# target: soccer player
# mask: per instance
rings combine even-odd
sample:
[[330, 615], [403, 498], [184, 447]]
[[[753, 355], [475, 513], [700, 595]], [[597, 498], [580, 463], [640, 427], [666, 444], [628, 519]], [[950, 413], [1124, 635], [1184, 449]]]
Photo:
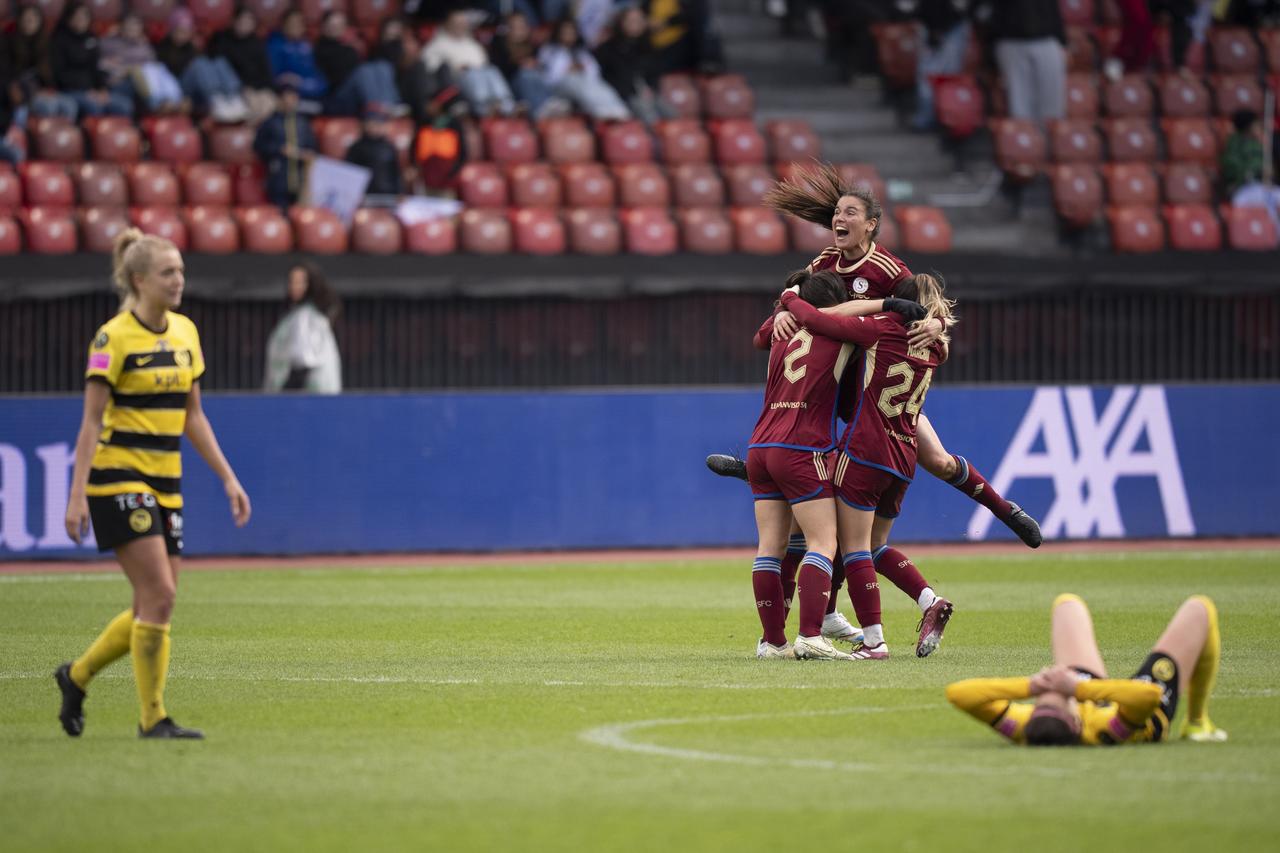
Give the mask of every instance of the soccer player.
[[1188, 710], [1182, 737], [1199, 742], [1226, 741], [1227, 733], [1214, 725], [1208, 715], [1208, 701], [1216, 679], [1221, 649], [1218, 615], [1213, 601], [1203, 594], [1190, 597], [1179, 607], [1139, 670], [1128, 679], [1109, 679], [1099, 652], [1088, 607], [1079, 596], [1063, 593], [1053, 602], [1051, 640], [1054, 664], [1031, 677], [972, 679], [948, 685], [947, 700], [1015, 743], [1036, 746], [1059, 745], [1105, 745], [1167, 741], [1181, 694], [1188, 693]]
[[[946, 332], [924, 345], [913, 345], [907, 318], [891, 313], [852, 318], [823, 313], [792, 292], [783, 292], [782, 303], [809, 332], [852, 343], [864, 349], [854, 380], [861, 393], [840, 443], [840, 451], [831, 476], [838, 499], [839, 532], [848, 589], [864, 635], [853, 651], [854, 660], [887, 659], [889, 649], [884, 641], [876, 566], [871, 554], [874, 530], [882, 548], [914, 474], [916, 462], [916, 424], [935, 371], [947, 359], [949, 338]], [[898, 285], [897, 295], [922, 305], [926, 312], [924, 322], [936, 320], [948, 326], [954, 325], [953, 302], [946, 298], [943, 282], [936, 276], [920, 274]], [[952, 612], [951, 602], [935, 596], [924, 609], [917, 654], [922, 657], [934, 651]]]
[[[854, 347], [843, 342], [801, 328], [786, 341], [776, 341], [771, 348], [763, 409], [752, 434], [747, 457], [748, 476], [755, 503], [759, 547], [751, 575], [764, 635], [756, 652], [760, 658], [849, 659], [850, 655], [838, 651], [820, 631], [829, 600], [836, 547], [836, 513], [830, 479], [830, 455], [836, 444], [836, 409], [841, 379]], [[785, 612], [781, 565], [793, 517], [805, 536], [808, 550], [800, 562], [796, 581], [799, 598], [799, 632], [793, 649], [788, 647], [784, 632]], [[836, 305], [848, 298], [843, 282], [834, 273], [801, 271], [789, 277], [787, 286], [821, 306]], [[899, 300], [889, 299], [894, 308]]]
[[97, 331], [88, 354], [84, 412], [78, 437], [65, 522], [68, 534], [79, 544], [88, 533], [90, 518], [100, 552], [112, 549], [134, 592], [131, 606], [114, 617], [80, 658], [57, 668], [54, 676], [63, 697], [59, 718], [66, 733], [77, 738], [84, 730], [83, 704], [89, 682], [104, 666], [130, 653], [141, 710], [138, 737], [162, 739], [200, 739], [202, 732], [177, 725], [166, 713], [163, 696], [170, 655], [170, 626], [183, 541], [180, 440], [184, 433], [222, 482], [237, 527], [247, 523], [251, 511], [249, 499], [224, 456], [201, 406], [199, 381], [205, 369], [198, 333], [190, 319], [173, 311], [181, 303], [185, 271], [182, 256], [170, 241], [130, 228], [120, 234], [113, 245], [114, 281], [122, 300], [120, 312]]

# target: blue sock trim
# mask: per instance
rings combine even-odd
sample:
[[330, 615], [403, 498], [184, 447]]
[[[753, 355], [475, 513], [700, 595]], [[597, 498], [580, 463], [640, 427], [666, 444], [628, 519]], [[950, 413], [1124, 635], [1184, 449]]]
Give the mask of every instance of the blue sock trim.
[[953, 454], [953, 458], [957, 461], [958, 469], [957, 476], [947, 481], [949, 485], [956, 486], [966, 481], [969, 476], [969, 465], [966, 459], [962, 456]]
[[814, 552], [809, 552], [801, 562], [800, 566], [807, 565], [812, 565], [818, 568], [830, 577], [833, 574], [834, 568], [830, 560], [820, 553]]
[[753, 573], [759, 571], [763, 571], [781, 574], [781, 559], [773, 557], [758, 557], [754, 560], [752, 569]]
[[859, 551], [857, 552], [850, 552], [844, 555], [843, 562], [846, 567], [859, 560], [871, 560], [871, 554], [867, 551]]
[[803, 534], [795, 534], [790, 536], [787, 553], [805, 553], [807, 550], [806, 540]]
[[873, 551], [871, 555], [873, 562], [878, 561], [879, 557], [890, 547], [886, 544], [881, 546]]

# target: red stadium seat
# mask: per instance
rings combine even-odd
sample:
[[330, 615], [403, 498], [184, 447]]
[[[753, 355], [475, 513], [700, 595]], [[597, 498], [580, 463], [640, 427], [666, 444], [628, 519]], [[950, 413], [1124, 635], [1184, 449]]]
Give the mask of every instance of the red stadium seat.
[[1168, 157], [1170, 161], [1188, 161], [1215, 164], [1218, 156], [1218, 146], [1216, 137], [1210, 124], [1206, 119], [1166, 119], [1162, 123], [1165, 132]]
[[1093, 25], [1095, 21], [1095, 10], [1092, 0], [1060, 0], [1059, 4], [1062, 21], [1065, 26], [1077, 26], [1088, 27]]
[[579, 118], [559, 118], [546, 120], [539, 123], [542, 148], [548, 161], [555, 164], [587, 162], [595, 160], [595, 137]]
[[1108, 207], [1107, 216], [1110, 226], [1112, 247], [1114, 251], [1125, 253], [1149, 253], [1163, 250], [1165, 245], [1164, 228], [1154, 208], [1141, 206]]
[[698, 118], [702, 111], [702, 103], [699, 91], [692, 78], [685, 74], [666, 74], [659, 81], [659, 98], [673, 110], [677, 118]]
[[241, 227], [243, 238], [243, 247], [246, 252], [258, 254], [284, 254], [293, 251], [294, 242], [292, 229], [289, 222], [275, 206], [263, 205], [236, 208], [234, 215]]
[[564, 225], [555, 211], [542, 208], [527, 208], [514, 211], [512, 216], [515, 250], [521, 253], [539, 255], [558, 255], [566, 252], [566, 235]]
[[1266, 66], [1271, 74], [1280, 74], [1280, 28], [1264, 28], [1257, 32], [1266, 58]]
[[509, 173], [511, 203], [517, 207], [557, 208], [561, 205], [562, 193], [560, 181], [551, 166], [546, 163], [532, 163], [513, 166]]
[[774, 184], [774, 176], [766, 166], [758, 164], [737, 164], [724, 167], [723, 175], [727, 184], [730, 204], [736, 206], [752, 206], [760, 204], [763, 194]]
[[181, 251], [186, 252], [189, 245], [187, 228], [173, 207], [134, 207], [130, 209], [130, 216], [135, 225], [145, 233], [169, 239]]
[[565, 203], [568, 207], [583, 208], [612, 208], [616, 202], [616, 190], [613, 179], [607, 169], [600, 162], [570, 164], [562, 167], [561, 172], [564, 187]]
[[459, 197], [468, 207], [493, 208], [505, 207], [508, 203], [507, 183], [498, 167], [492, 163], [472, 162], [464, 165], [458, 175]]
[[1218, 73], [1255, 75], [1259, 72], [1260, 56], [1258, 46], [1247, 29], [1235, 27], [1212, 27], [1209, 32], [1208, 40], [1210, 57], [1214, 68]]
[[401, 224], [391, 210], [363, 208], [357, 211], [354, 217], [351, 234], [351, 246], [353, 251], [364, 254], [386, 255], [400, 253], [403, 245], [403, 236]]
[[15, 255], [22, 252], [22, 236], [18, 225], [13, 217], [0, 211], [0, 255]]
[[246, 0], [245, 6], [255, 12], [259, 20], [259, 32], [265, 32], [275, 29], [286, 13], [295, 5], [293, 0]]
[[452, 218], [436, 218], [415, 223], [405, 228], [405, 250], [411, 253], [427, 255], [453, 254], [457, 251], [458, 243], [456, 224]]
[[90, 162], [71, 167], [71, 173], [76, 185], [79, 204], [86, 207], [111, 207], [122, 208], [128, 206], [129, 196], [124, 177], [119, 167], [111, 163], [98, 163]]
[[1235, 113], [1242, 110], [1249, 110], [1261, 116], [1263, 109], [1263, 91], [1256, 78], [1250, 75], [1215, 76], [1212, 80], [1212, 84], [1217, 115], [1229, 118]]
[[686, 163], [710, 163], [711, 147], [710, 139], [696, 119], [676, 119], [658, 122], [657, 128], [662, 162], [670, 165]]
[[1086, 164], [1066, 164], [1053, 167], [1051, 171], [1052, 190], [1055, 209], [1063, 222], [1074, 229], [1090, 226], [1098, 217], [1102, 208], [1103, 197], [1102, 182], [1095, 168]]
[[1191, 78], [1175, 72], [1164, 76], [1158, 85], [1158, 91], [1162, 114], [1168, 117], [1207, 117], [1210, 113], [1211, 104], [1208, 90], [1198, 78]]
[[1219, 251], [1222, 246], [1221, 226], [1212, 207], [1200, 204], [1176, 204], [1164, 207], [1164, 215], [1168, 228], [1168, 236], [1170, 248], [1182, 251]]
[[189, 205], [230, 207], [233, 203], [233, 188], [231, 176], [224, 166], [218, 163], [204, 162], [193, 164], [185, 170], [183, 177], [183, 196]]
[[1136, 162], [1103, 165], [1103, 171], [1107, 186], [1107, 195], [1109, 203], [1114, 206], [1141, 206], [1154, 208], [1159, 203], [1159, 186], [1151, 166], [1145, 163]]
[[77, 229], [68, 208], [52, 208], [35, 206], [24, 210], [19, 217], [25, 232], [27, 250], [37, 254], [61, 255], [74, 253], [77, 249]]
[[666, 175], [658, 165], [650, 163], [635, 163], [614, 168], [620, 196], [619, 206], [629, 208], [652, 207], [664, 208], [670, 205], [670, 188]]
[[1087, 121], [1066, 119], [1049, 122], [1052, 156], [1053, 161], [1057, 163], [1098, 163], [1102, 158], [1102, 147], [1101, 140], [1092, 122]]
[[476, 254], [506, 254], [511, 252], [513, 243], [511, 226], [503, 211], [470, 209], [461, 214], [460, 243], [463, 251]]
[[24, 196], [27, 205], [49, 208], [71, 208], [75, 201], [72, 182], [66, 171], [65, 165], [61, 163], [50, 163], [35, 161], [28, 161], [20, 166], [19, 173], [22, 177]]
[[993, 138], [997, 165], [1005, 174], [1018, 181], [1027, 181], [1035, 177], [1044, 167], [1047, 155], [1045, 138], [1035, 123], [1024, 119], [992, 119], [990, 123]]
[[788, 231], [780, 216], [771, 210], [755, 207], [744, 207], [731, 210], [730, 215], [734, 228], [735, 244], [737, 251], [745, 254], [766, 255], [780, 254], [786, 252], [789, 246]]
[[1158, 144], [1156, 136], [1148, 121], [1135, 118], [1120, 118], [1102, 122], [1107, 141], [1110, 160], [1116, 162], [1139, 162], [1150, 163], [1157, 159]]
[[673, 167], [669, 172], [674, 193], [676, 206], [682, 208], [721, 207], [725, 202], [725, 188], [715, 167], [704, 163], [691, 163]]
[[939, 124], [952, 139], [966, 139], [984, 125], [984, 102], [982, 92], [972, 75], [956, 75], [935, 78], [933, 82], [935, 115]]
[[490, 160], [497, 163], [508, 164], [533, 162], [538, 159], [538, 143], [537, 138], [527, 121], [508, 118], [488, 119], [482, 126], [486, 148]]
[[[1160, 67], [1169, 72], [1177, 72], [1172, 60], [1172, 35], [1169, 26], [1158, 26], [1155, 31], [1155, 53]], [[1205, 71], [1206, 59], [1206, 53], [1203, 43], [1192, 40], [1187, 49], [1184, 59], [1184, 66], [1186, 70], [1198, 75]]]
[[112, 253], [114, 246], [114, 241], [117, 235], [132, 225], [127, 210], [121, 207], [90, 207], [83, 210], [80, 217], [83, 250], [95, 253]]
[[682, 246], [685, 251], [701, 254], [726, 254], [733, 251], [734, 245], [732, 229], [729, 220], [722, 209], [701, 209], [681, 210], [677, 212]]
[[267, 203], [265, 188], [265, 171], [261, 164], [231, 166], [231, 172], [236, 204], [242, 207], [255, 207]]
[[348, 249], [349, 237], [346, 226], [335, 214], [324, 208], [296, 206], [289, 209], [289, 218], [294, 228], [296, 245], [299, 251], [325, 255], [345, 253]]
[[328, 157], [341, 160], [345, 158], [348, 149], [360, 136], [362, 131], [360, 121], [350, 117], [320, 117], [313, 120], [313, 127], [320, 153]]
[[136, 14], [147, 22], [162, 22], [167, 21], [173, 10], [176, 0], [130, 0], [129, 8], [132, 13]]
[[602, 209], [579, 208], [570, 210], [567, 214], [568, 224], [569, 246], [574, 253], [592, 255], [613, 255], [621, 251], [622, 243], [621, 230], [612, 210]]
[[908, 251], [927, 253], [938, 253], [951, 251], [952, 233], [951, 227], [942, 211], [938, 208], [923, 206], [900, 206], [895, 211], [902, 234], [903, 247]]
[[332, 11], [338, 11], [346, 14], [349, 10], [347, 0], [302, 0], [296, 5], [302, 12], [305, 20], [309, 26], [319, 26], [325, 15]]
[[1107, 115], [1114, 118], [1137, 117], [1147, 117], [1153, 113], [1154, 100], [1151, 88], [1145, 76], [1140, 74], [1127, 74], [1117, 80], [1105, 82], [1103, 90], [1103, 104]]
[[797, 120], [774, 120], [766, 123], [766, 132], [768, 139], [770, 157], [773, 162], [807, 162], [821, 157], [821, 142], [811, 125], [807, 121]]
[[1066, 27], [1068, 71], [1079, 73], [1091, 73], [1096, 71], [1098, 66], [1098, 49], [1086, 28], [1080, 27]]
[[220, 125], [212, 128], [207, 135], [210, 155], [215, 161], [227, 164], [252, 164], [258, 161], [253, 148], [254, 129], [243, 125]]
[[1092, 120], [1096, 119], [1099, 113], [1099, 86], [1097, 78], [1092, 74], [1073, 73], [1068, 75], [1066, 95], [1066, 117], [1072, 119], [1083, 119]]
[[[124, 14], [124, 0], [89, 0], [85, 5], [88, 6], [95, 31], [100, 26], [109, 26], [118, 23]], [[38, 3], [37, 5], [45, 9], [47, 15], [49, 6], [45, 3]], [[46, 23], [57, 20], [56, 14], [52, 19], [46, 17]], [[59, 11], [66, 4], [58, 3]]]
[[128, 119], [112, 116], [86, 117], [82, 121], [90, 137], [94, 160], [121, 163], [135, 163], [141, 158], [141, 136], [136, 126]]
[[606, 124], [599, 130], [603, 161], [611, 165], [618, 165], [653, 161], [653, 143], [644, 125], [637, 121], [624, 121]]
[[230, 254], [238, 252], [240, 248], [240, 234], [236, 223], [227, 207], [223, 206], [195, 206], [186, 209], [184, 216], [190, 238], [191, 250], [198, 253], [217, 254]]
[[166, 116], [144, 121], [150, 123], [148, 133], [152, 158], [173, 163], [191, 163], [203, 159], [203, 148], [201, 136], [187, 117]]
[[8, 169], [0, 169], [0, 215], [8, 215], [22, 207], [22, 191], [21, 182], [17, 174]]
[[199, 31], [205, 33], [213, 33], [230, 25], [234, 14], [236, 3], [232, 0], [186, 0], [186, 6], [193, 16]]
[[38, 117], [31, 120], [30, 127], [35, 158], [41, 160], [68, 163], [81, 162], [84, 158], [84, 138], [79, 128], [72, 122], [64, 118]]
[[809, 254], [816, 254], [831, 246], [832, 242], [832, 234], [829, 226], [813, 223], [791, 216], [785, 217], [793, 250]]
[[699, 81], [702, 103], [708, 119], [750, 119], [754, 111], [754, 94], [744, 78], [736, 74], [720, 74]]
[[1163, 184], [1165, 201], [1169, 204], [1194, 204], [1207, 205], [1213, 202], [1213, 185], [1204, 167], [1196, 163], [1176, 162], [1168, 165], [1164, 170]]
[[1265, 208], [1223, 205], [1222, 214], [1226, 222], [1227, 237], [1230, 248], [1238, 250], [1257, 251], [1269, 251], [1280, 247], [1280, 241], [1275, 224]]
[[751, 163], [766, 163], [766, 151], [764, 139], [750, 120], [727, 120], [717, 124], [713, 129], [716, 159], [720, 164]]
[[634, 254], [655, 255], [673, 254], [678, 250], [677, 229], [664, 208], [636, 208], [621, 211], [621, 219], [627, 251]]
[[365, 28], [378, 25], [385, 19], [399, 13], [400, 3], [395, 0], [352, 0], [352, 11], [355, 23], [359, 26]]
[[125, 168], [130, 190], [129, 194], [133, 204], [145, 206], [162, 206], [177, 207], [181, 201], [178, 181], [172, 169], [168, 164], [156, 162], [141, 162]]
[[919, 41], [917, 26], [914, 22], [889, 22], [872, 24], [870, 28], [875, 41], [878, 64], [886, 83], [893, 89], [905, 89], [914, 86], [918, 61]]

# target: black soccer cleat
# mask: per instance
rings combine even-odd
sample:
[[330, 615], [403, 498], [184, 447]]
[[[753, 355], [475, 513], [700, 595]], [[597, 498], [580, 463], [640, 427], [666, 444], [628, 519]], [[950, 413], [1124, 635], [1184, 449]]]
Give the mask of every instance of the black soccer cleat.
[[720, 476], [737, 478], [744, 481], [748, 480], [746, 465], [744, 461], [732, 455], [726, 454], [712, 454], [706, 457], [706, 465], [714, 473]]
[[72, 737], [79, 737], [84, 729], [83, 703], [86, 697], [85, 693], [70, 676], [71, 663], [64, 663], [55, 670], [54, 677], [61, 693], [62, 700], [59, 715], [60, 722], [65, 732]]
[[142, 739], [204, 739], [203, 731], [183, 727], [179, 725], [168, 716], [160, 720], [150, 729], [145, 731], [139, 726], [138, 737]]
[[1009, 520], [1004, 523], [1030, 548], [1037, 548], [1042, 544], [1043, 540], [1038, 522], [1015, 503], [1009, 502], [1012, 511]]

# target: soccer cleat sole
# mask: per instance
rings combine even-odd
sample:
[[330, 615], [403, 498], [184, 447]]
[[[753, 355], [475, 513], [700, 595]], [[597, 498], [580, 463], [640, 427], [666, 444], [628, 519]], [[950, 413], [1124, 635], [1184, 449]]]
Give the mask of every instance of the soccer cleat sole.
[[714, 473], [720, 476], [735, 478], [745, 481], [748, 479], [745, 461], [734, 456], [726, 454], [712, 454], [706, 457], [706, 465]]
[[1012, 512], [1009, 520], [1005, 523], [1018, 537], [1027, 546], [1034, 549], [1039, 547], [1044, 542], [1038, 522], [1015, 503], [1010, 502]]
[[935, 630], [928, 635], [919, 639], [916, 650], [917, 657], [923, 658], [928, 656], [939, 648], [946, 626], [954, 611], [954, 606], [948, 601], [942, 609], [939, 619], [935, 624]]
[[72, 737], [78, 737], [83, 733], [84, 727], [83, 704], [86, 695], [70, 677], [70, 663], [64, 663], [55, 670], [54, 677], [62, 697], [62, 702], [59, 714], [59, 720], [66, 734]]

